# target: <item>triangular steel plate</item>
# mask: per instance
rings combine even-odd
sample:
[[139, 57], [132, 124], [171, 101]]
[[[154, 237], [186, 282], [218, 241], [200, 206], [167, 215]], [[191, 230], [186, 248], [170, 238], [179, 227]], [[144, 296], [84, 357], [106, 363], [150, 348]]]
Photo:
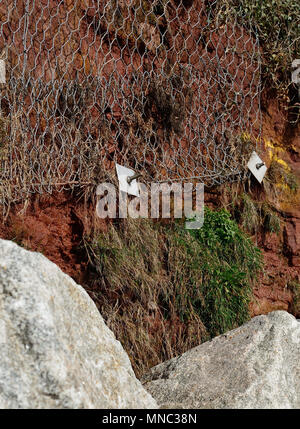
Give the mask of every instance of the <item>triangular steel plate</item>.
[[135, 178], [130, 184], [127, 182], [127, 178], [133, 176], [135, 173], [135, 171], [120, 165], [116, 163], [116, 170], [119, 182], [119, 190], [128, 193], [129, 195], [133, 195], [138, 197], [140, 196], [139, 187], [137, 180]]
[[247, 165], [252, 174], [253, 174], [260, 184], [262, 181], [266, 173], [267, 169], [266, 165], [264, 163], [255, 151], [254, 150], [249, 161]]

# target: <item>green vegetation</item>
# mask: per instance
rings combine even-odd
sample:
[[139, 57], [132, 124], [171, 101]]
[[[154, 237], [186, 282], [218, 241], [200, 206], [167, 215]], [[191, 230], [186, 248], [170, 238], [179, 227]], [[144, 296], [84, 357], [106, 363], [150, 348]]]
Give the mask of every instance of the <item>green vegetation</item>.
[[231, 205], [231, 211], [234, 218], [245, 232], [254, 235], [260, 232], [269, 232], [279, 234], [281, 229], [281, 222], [280, 218], [277, 214], [274, 206], [271, 202], [265, 201], [258, 201], [253, 199], [250, 194], [244, 193], [234, 199]]
[[244, 230], [250, 233], [254, 234], [258, 232], [261, 227], [264, 232], [274, 232], [278, 234], [280, 231], [280, 227], [281, 225], [279, 216], [274, 212], [271, 205], [266, 202], [260, 202], [254, 201], [248, 194], [244, 194], [241, 196], [242, 204], [243, 208], [241, 214], [241, 224]]
[[261, 225], [261, 221], [259, 208], [256, 202], [247, 194], [242, 194], [241, 199], [242, 206], [240, 218], [242, 228], [246, 231], [252, 234], [257, 233]]
[[85, 237], [84, 243], [89, 262], [90, 277], [87, 281], [87, 288], [107, 322], [130, 355], [137, 374], [141, 374], [146, 369], [162, 361], [182, 353], [208, 339], [243, 324], [249, 317], [248, 307], [252, 295], [251, 286], [262, 265], [260, 252], [230, 217], [229, 213], [223, 210], [216, 212], [206, 209], [204, 226], [201, 230], [192, 231], [184, 230], [182, 222], [156, 223], [145, 220], [127, 220], [109, 227], [108, 232]]
[[265, 203], [263, 203], [261, 209], [261, 217], [263, 221], [263, 226], [265, 231], [268, 232], [279, 234], [281, 229], [281, 222], [279, 217], [272, 209], [269, 204]]
[[[289, 195], [294, 195], [298, 191], [299, 185], [297, 178], [291, 169], [280, 162], [280, 160], [273, 160], [270, 165], [266, 175], [266, 181], [275, 188], [279, 186], [282, 189]], [[276, 194], [276, 190], [273, 189], [273, 193]]]
[[248, 307], [251, 297], [251, 285], [260, 269], [262, 264], [260, 251], [256, 248], [248, 237], [243, 233], [227, 211], [223, 210], [217, 212], [206, 209], [204, 226], [200, 230], [190, 231], [190, 235], [196, 240], [197, 244], [196, 252], [193, 256], [194, 261], [198, 257], [196, 272], [201, 273], [200, 289], [203, 299], [195, 302], [194, 309], [199, 312], [201, 318], [211, 335], [217, 335], [245, 322], [249, 316]]
[[229, 4], [233, 6], [241, 18], [246, 17], [255, 25], [264, 55], [263, 70], [266, 79], [276, 88], [284, 92], [291, 83], [291, 64], [294, 59], [299, 57], [300, 49], [300, 37], [299, 0], [229, 0]]

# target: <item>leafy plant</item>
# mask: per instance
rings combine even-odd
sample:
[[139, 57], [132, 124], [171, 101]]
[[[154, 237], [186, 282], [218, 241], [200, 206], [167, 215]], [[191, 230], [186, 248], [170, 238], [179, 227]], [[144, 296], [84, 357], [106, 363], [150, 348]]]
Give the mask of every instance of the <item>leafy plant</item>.
[[239, 229], [237, 224], [226, 210], [214, 211], [206, 209], [204, 225], [201, 229], [189, 232], [198, 243], [199, 262], [202, 279], [201, 284], [203, 299], [200, 309], [201, 319], [211, 335], [217, 335], [245, 322], [249, 316], [248, 307], [251, 297], [251, 285], [262, 265], [261, 252], [254, 246], [249, 237]]

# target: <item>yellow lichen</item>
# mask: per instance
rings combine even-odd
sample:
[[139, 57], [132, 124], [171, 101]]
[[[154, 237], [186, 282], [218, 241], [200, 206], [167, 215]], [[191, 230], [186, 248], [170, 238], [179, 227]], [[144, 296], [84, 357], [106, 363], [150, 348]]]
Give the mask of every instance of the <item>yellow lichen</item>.
[[273, 160], [282, 165], [288, 172], [292, 170], [291, 169], [288, 165], [284, 160], [279, 158], [275, 155], [273, 156]]

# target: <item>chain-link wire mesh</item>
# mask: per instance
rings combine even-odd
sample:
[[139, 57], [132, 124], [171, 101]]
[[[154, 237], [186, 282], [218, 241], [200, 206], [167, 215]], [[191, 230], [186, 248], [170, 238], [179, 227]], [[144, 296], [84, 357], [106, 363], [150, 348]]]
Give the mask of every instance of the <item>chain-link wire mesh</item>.
[[176, 0], [72, 0], [2, 0], [0, 4], [0, 58], [5, 59], [7, 82], [0, 86], [0, 129], [1, 137], [0, 160], [0, 173], [2, 201], [26, 198], [30, 193], [42, 193], [99, 183], [105, 172], [112, 170], [116, 162], [142, 173], [145, 181], [188, 180], [195, 177], [209, 186], [239, 179], [245, 174], [245, 162], [260, 140], [260, 68], [258, 40], [250, 23], [233, 13], [226, 1]]

